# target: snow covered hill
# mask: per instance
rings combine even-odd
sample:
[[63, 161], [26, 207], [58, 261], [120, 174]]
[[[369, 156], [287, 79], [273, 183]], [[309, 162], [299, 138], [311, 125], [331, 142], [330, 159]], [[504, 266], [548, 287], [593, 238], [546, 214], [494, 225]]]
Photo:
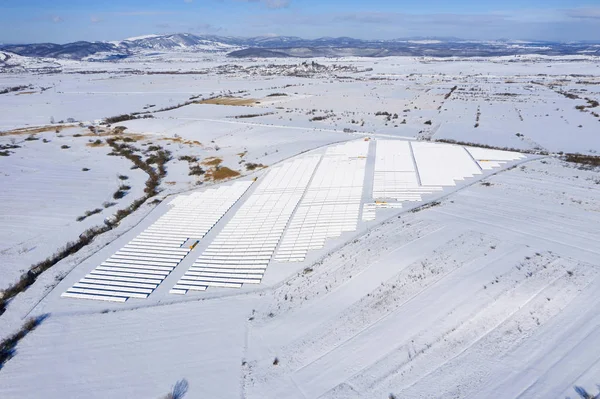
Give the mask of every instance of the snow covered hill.
[[452, 38], [414, 38], [387, 40], [364, 40], [346, 37], [307, 39], [290, 36], [263, 36], [246, 38], [209, 35], [196, 35], [188, 33], [159, 35], [153, 34], [134, 37], [119, 41], [105, 42], [91, 42], [81, 41], [65, 44], [44, 43], [0, 46], [0, 49], [8, 51], [24, 56], [79, 60], [101, 52], [104, 57], [93, 57], [103, 61], [119, 58], [123, 58], [145, 51], [189, 52], [210, 53], [230, 53], [235, 57], [338, 57], [349, 56], [372, 57], [403, 56], [432, 56], [439, 57], [462, 56], [501, 56], [522, 54], [567, 55], [585, 54], [590, 55], [600, 55], [600, 47], [591, 43], [569, 43], [533, 42], [498, 40], [494, 41], [468, 41]]
[[133, 50], [147, 49], [156, 50], [184, 50], [205, 51], [209, 52], [214, 51], [221, 51], [237, 49], [238, 47], [233, 45], [224, 43], [214, 39], [206, 38], [186, 33], [179, 34], [163, 35], [150, 35], [131, 38], [118, 42], [118, 46]]

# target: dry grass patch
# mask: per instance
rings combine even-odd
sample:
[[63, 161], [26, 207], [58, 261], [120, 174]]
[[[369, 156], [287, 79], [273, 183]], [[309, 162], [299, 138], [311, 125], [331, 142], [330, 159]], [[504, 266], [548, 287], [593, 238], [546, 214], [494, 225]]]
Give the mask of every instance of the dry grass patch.
[[218, 181], [228, 179], [234, 178], [240, 176], [240, 172], [231, 169], [227, 167], [216, 167], [206, 172], [205, 179], [208, 180]]
[[91, 147], [102, 147], [108, 144], [105, 143], [105, 142], [99, 139], [96, 140], [88, 143], [87, 142], [86, 146]]
[[251, 106], [259, 102], [255, 99], [250, 98], [228, 97], [218, 97], [210, 99], [195, 102], [198, 104], [207, 104], [220, 105], [243, 106]]
[[118, 135], [118, 137], [113, 137], [117, 140], [122, 140], [126, 138], [130, 141], [137, 141], [144, 140], [148, 138], [146, 135], [138, 133], [122, 133], [122, 130], [118, 129], [112, 130], [111, 129], [107, 130], [102, 130], [96, 133], [92, 132], [88, 132], [81, 135], [81, 137], [106, 137]]
[[220, 158], [216, 157], [208, 157], [210, 158], [206, 158], [202, 163], [203, 165], [217, 167], [224, 161]]
[[28, 95], [38, 93], [35, 91], [28, 91], [26, 92], [21, 92], [15, 94], [17, 95]]
[[184, 144], [192, 146], [194, 145], [197, 146], [203, 146], [202, 143], [196, 140], [186, 140], [179, 137], [175, 137], [177, 138], [162, 138], [159, 140], [168, 141], [169, 141], [180, 144]]
[[137, 141], [144, 140], [148, 138], [146, 135], [142, 134], [136, 134], [130, 133], [132, 134], [119, 134], [117, 140], [130, 141]]
[[57, 133], [61, 132], [63, 130], [76, 127], [72, 125], [48, 125], [44, 126], [27, 128], [22, 128], [1, 132], [0, 131], [0, 136], [17, 135], [28, 135], [46, 132], [53, 131]]

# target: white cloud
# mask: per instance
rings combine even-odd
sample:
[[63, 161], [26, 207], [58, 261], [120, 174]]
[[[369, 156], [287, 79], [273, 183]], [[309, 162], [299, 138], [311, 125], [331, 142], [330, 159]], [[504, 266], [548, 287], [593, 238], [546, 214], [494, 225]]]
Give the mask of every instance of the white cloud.
[[275, 9], [286, 8], [290, 5], [290, 0], [263, 0], [263, 3], [269, 8]]
[[60, 23], [64, 22], [64, 19], [62, 17], [58, 16], [52, 16], [52, 21], [55, 23]]
[[267, 8], [274, 9], [280, 9], [289, 7], [291, 0], [237, 0], [239, 1], [255, 3], [261, 3], [267, 7]]
[[576, 8], [574, 9], [570, 9], [564, 10], [565, 14], [566, 15], [572, 18], [581, 19], [600, 19], [600, 8]]

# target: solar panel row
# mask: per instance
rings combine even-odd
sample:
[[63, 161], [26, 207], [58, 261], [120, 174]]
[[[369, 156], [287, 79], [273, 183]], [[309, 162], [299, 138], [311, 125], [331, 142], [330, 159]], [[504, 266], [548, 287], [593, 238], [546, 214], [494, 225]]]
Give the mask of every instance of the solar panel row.
[[392, 199], [398, 201], [422, 201], [422, 195], [441, 190], [441, 187], [421, 187], [416, 166], [414, 160], [412, 147], [408, 141], [388, 140], [381, 140], [376, 142], [376, 152], [373, 191], [373, 199]]
[[[414, 142], [391, 140], [377, 140], [373, 192], [373, 198], [380, 201], [393, 200], [402, 202], [407, 201], [423, 201], [423, 195], [442, 191], [444, 186], [455, 186], [458, 181], [481, 174], [483, 170], [487, 170], [499, 167], [506, 162], [520, 159], [525, 156], [519, 153], [429, 142]], [[374, 220], [373, 212], [382, 205], [373, 205], [365, 204], [363, 220]]]
[[321, 156], [310, 155], [286, 162], [273, 168], [209, 246], [182, 277], [170, 292], [174, 294], [185, 294], [192, 289], [202, 291], [210, 287], [219, 287], [240, 288], [244, 283], [257, 284], [261, 281], [265, 271], [291, 216], [303, 195]]
[[522, 154], [514, 152], [490, 149], [471, 147], [465, 147], [470, 154], [477, 162], [481, 169], [485, 170], [489, 170], [500, 167], [508, 161], [513, 161], [525, 158], [526, 157]]
[[370, 142], [360, 141], [354, 141], [331, 147], [327, 150], [304, 197], [295, 213], [278, 250], [275, 260], [292, 262], [304, 260], [309, 250], [320, 249], [325, 245], [326, 239], [339, 236], [344, 232], [356, 230], [363, 190], [366, 162]]
[[120, 302], [124, 302], [129, 298], [145, 298], [152, 293], [185, 257], [192, 249], [183, 245], [189, 240], [200, 240], [249, 188], [252, 182], [237, 182], [233, 184], [188, 195], [177, 196], [170, 204], [172, 208], [149, 227], [66, 291], [62, 296], [66, 297]]

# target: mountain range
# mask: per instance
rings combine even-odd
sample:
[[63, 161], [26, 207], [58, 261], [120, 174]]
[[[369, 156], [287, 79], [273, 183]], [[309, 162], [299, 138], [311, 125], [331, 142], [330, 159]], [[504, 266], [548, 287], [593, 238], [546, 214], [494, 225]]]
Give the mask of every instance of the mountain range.
[[0, 50], [23, 56], [80, 60], [92, 56], [94, 60], [109, 60], [117, 58], [126, 58], [143, 52], [193, 52], [226, 54], [232, 57], [242, 58], [295, 57], [299, 58], [361, 56], [365, 57], [414, 56], [448, 57], [499, 56], [526, 54], [557, 55], [600, 55], [600, 44], [587, 42], [558, 43], [554, 42], [499, 40], [495, 41], [469, 41], [456, 38], [416, 38], [385, 40], [364, 40], [347, 37], [309, 39], [287, 36], [271, 36], [246, 38], [209, 35], [195, 35], [187, 33], [162, 35], [148, 35], [110, 42], [95, 42], [81, 41], [64, 44], [49, 43], [0, 45]]

